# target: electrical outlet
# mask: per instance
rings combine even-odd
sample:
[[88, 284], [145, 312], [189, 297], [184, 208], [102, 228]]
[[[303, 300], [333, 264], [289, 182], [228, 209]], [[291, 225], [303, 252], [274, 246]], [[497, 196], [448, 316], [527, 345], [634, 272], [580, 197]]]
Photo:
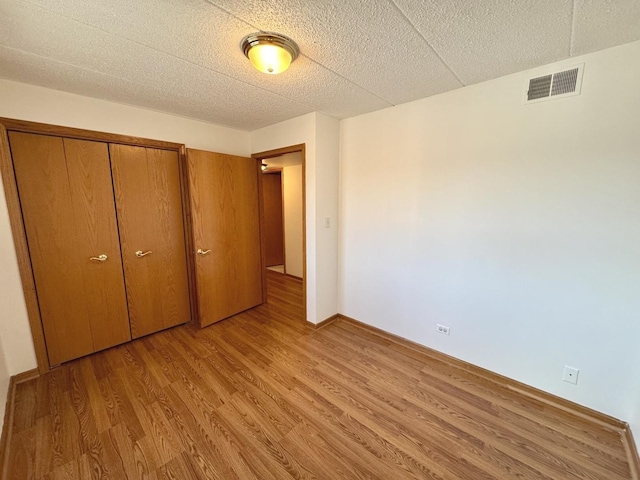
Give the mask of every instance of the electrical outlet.
[[579, 373], [579, 369], [578, 369], [568, 366], [565, 365], [563, 373], [563, 378], [562, 376], [563, 381], [574, 384], [577, 384], [578, 380]]
[[437, 324], [437, 331], [442, 334], [446, 335], [450, 335], [450, 327], [439, 324]]

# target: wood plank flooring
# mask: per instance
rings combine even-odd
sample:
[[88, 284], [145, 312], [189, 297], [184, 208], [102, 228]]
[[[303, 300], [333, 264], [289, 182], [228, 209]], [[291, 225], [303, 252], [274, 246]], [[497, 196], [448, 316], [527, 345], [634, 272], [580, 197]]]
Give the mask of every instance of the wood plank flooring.
[[268, 303], [202, 330], [187, 326], [178, 327], [65, 364], [43, 377], [18, 385], [9, 454], [8, 479], [73, 479], [352, 479], [369, 478], [392, 479], [629, 479], [631, 474], [619, 433], [558, 410], [341, 320], [317, 331], [303, 323], [301, 282], [277, 273], [268, 272]]

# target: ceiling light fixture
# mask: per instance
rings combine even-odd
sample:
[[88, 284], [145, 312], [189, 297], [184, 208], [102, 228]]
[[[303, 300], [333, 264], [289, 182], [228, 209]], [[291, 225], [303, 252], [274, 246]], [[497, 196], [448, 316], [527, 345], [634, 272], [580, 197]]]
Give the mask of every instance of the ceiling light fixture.
[[257, 70], [269, 74], [277, 74], [283, 72], [288, 69], [290, 64], [299, 56], [299, 49], [296, 43], [288, 37], [274, 32], [259, 32], [245, 36], [240, 45], [243, 52]]
[[263, 162], [261, 165], [261, 169], [263, 172], [268, 168], [268, 164], [267, 164]]

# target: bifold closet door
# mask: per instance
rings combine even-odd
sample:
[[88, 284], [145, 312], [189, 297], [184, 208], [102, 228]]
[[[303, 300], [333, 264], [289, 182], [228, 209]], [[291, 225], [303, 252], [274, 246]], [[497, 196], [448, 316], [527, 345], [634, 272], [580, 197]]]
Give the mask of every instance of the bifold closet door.
[[201, 326], [206, 326], [262, 303], [262, 271], [258, 182], [259, 168], [255, 159], [189, 149], [187, 153], [193, 230], [194, 237], [197, 293]]
[[175, 151], [111, 144], [110, 151], [127, 295], [132, 336], [135, 338], [190, 321], [190, 309], [178, 155]]
[[54, 365], [131, 340], [112, 186], [108, 147], [105, 143], [69, 139], [50, 136], [10, 132], [9, 138], [42, 322], [50, 365]]

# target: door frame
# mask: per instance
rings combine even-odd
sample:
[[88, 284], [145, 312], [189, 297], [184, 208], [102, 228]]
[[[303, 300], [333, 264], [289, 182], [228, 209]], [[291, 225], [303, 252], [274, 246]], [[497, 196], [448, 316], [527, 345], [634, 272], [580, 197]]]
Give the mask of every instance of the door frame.
[[[18, 265], [36, 357], [39, 374], [45, 374], [52, 369], [49, 362], [35, 284], [22, 212], [8, 136], [9, 131], [55, 136], [108, 143], [115, 143], [174, 151], [178, 154], [180, 173], [181, 190], [188, 278], [190, 287], [195, 280], [192, 257], [188, 247], [191, 243], [191, 232], [188, 184], [186, 176], [186, 163], [185, 148], [183, 144], [110, 133], [25, 121], [0, 117], [0, 174], [2, 178]], [[190, 290], [191, 321], [197, 317], [194, 290]]]
[[[302, 251], [303, 261], [303, 321], [307, 322], [307, 284], [306, 223], [306, 143], [298, 144], [271, 150], [254, 153], [250, 156], [257, 160], [260, 165], [264, 160], [290, 153], [295, 153], [300, 152], [302, 157], [302, 222], [303, 253]], [[260, 206], [261, 226], [264, 222], [264, 207], [262, 195], [262, 174], [260, 177]], [[267, 296], [267, 285], [266, 281], [267, 269], [263, 266], [263, 301], [266, 302]], [[263, 258], [265, 258], [264, 253], [265, 240], [264, 235], [264, 228], [261, 228], [261, 240], [263, 251]]]

